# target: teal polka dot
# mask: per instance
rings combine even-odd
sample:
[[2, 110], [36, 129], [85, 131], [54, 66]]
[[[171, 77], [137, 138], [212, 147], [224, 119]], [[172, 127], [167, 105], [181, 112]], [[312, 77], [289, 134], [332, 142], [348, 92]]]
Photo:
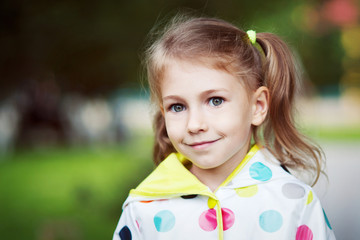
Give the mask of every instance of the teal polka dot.
[[323, 208], [323, 212], [326, 223], [330, 230], [331, 229], [332, 231], [332, 228], [326, 214]]
[[283, 219], [281, 214], [277, 211], [273, 210], [269, 210], [262, 213], [259, 218], [259, 222], [260, 226], [264, 231], [272, 233], [278, 231], [281, 227], [283, 223]]
[[250, 175], [253, 179], [261, 181], [266, 181], [270, 180], [272, 176], [272, 172], [269, 167], [266, 166], [262, 163], [260, 162], [256, 162], [252, 164], [249, 171], [250, 171]]
[[160, 232], [167, 232], [171, 230], [174, 227], [175, 223], [175, 218], [174, 214], [170, 211], [166, 210], [164, 210], [157, 213], [154, 218], [154, 223], [157, 231]]

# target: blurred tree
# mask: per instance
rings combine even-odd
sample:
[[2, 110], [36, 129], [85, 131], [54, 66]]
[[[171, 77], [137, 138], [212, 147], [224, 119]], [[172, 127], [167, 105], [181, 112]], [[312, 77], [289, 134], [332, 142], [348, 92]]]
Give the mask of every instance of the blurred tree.
[[[307, 18], [306, 12], [300, 12], [300, 18], [297, 22], [292, 19], [294, 9], [301, 5], [308, 4], [309, 1], [288, 1], [284, 0], [268, 1], [261, 0], [245, 1], [226, 0], [222, 1], [210, 0], [191, 1], [187, 0], [176, 0], [172, 1], [160, 0], [147, 1], [143, 0], [125, 1], [106, 0], [102, 1], [54, 1], [36, 0], [32, 1], [18, 0], [5, 0], [0, 2], [0, 96], [7, 95], [25, 82], [35, 80], [54, 79], [63, 91], [74, 91], [90, 95], [104, 95], [112, 92], [115, 88], [138, 84], [141, 47], [148, 32], [157, 21], [170, 13], [174, 13], [178, 9], [189, 8], [208, 15], [220, 17], [246, 28], [254, 28], [260, 31], [272, 31], [285, 37], [299, 51], [312, 80], [320, 85], [324, 84], [337, 85], [341, 72], [340, 63], [341, 49], [338, 44], [339, 34], [335, 31], [329, 31], [319, 36], [296, 27], [303, 18]], [[321, 5], [321, 1], [311, 5], [314, 9]]]

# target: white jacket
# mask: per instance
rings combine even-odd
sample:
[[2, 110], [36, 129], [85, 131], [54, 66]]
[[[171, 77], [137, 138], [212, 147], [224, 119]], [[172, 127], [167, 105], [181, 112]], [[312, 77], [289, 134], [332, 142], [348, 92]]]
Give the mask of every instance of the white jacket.
[[333, 232], [319, 201], [312, 188], [297, 179], [282, 168], [277, 160], [265, 149], [254, 145], [241, 163], [220, 186], [214, 193], [183, 166], [187, 160], [179, 153], [174, 153], [168, 156], [136, 189], [131, 190], [129, 196], [124, 204], [122, 214], [112, 240], [139, 240], [175, 239], [188, 240], [194, 239], [201, 240], [224, 239], [249, 240], [283, 240], [316, 240], [335, 239]]

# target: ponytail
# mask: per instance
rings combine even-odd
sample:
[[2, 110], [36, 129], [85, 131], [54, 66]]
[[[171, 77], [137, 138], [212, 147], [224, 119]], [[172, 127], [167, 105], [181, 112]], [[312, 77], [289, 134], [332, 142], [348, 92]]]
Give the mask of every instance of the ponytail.
[[[287, 46], [281, 39], [274, 35], [269, 33], [259, 33], [257, 36], [257, 42], [261, 47], [265, 55], [263, 70], [264, 74], [264, 84], [269, 90], [270, 95], [268, 116], [262, 127], [262, 141], [267, 148], [280, 160], [281, 164], [287, 167], [292, 168], [311, 170], [315, 171], [315, 184], [319, 178], [323, 153], [319, 147], [313, 144], [303, 135], [296, 129], [292, 111], [293, 111], [294, 98], [297, 78], [295, 62], [290, 50]], [[260, 141], [258, 134], [255, 128], [254, 141]]]

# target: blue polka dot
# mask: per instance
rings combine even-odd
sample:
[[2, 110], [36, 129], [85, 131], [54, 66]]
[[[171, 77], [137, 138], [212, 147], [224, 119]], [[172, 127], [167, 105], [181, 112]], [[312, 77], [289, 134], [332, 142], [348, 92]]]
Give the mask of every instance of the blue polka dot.
[[260, 162], [256, 162], [252, 164], [249, 171], [250, 171], [250, 175], [253, 179], [261, 181], [266, 181], [270, 180], [272, 176], [272, 172], [269, 167], [266, 166], [262, 163]]
[[130, 240], [132, 239], [132, 235], [130, 229], [126, 226], [124, 226], [119, 233], [120, 239], [123, 240]]
[[171, 230], [174, 227], [175, 223], [175, 217], [173, 213], [167, 210], [164, 210], [157, 213], [154, 218], [154, 223], [157, 231], [160, 232], [167, 232]]
[[326, 223], [330, 230], [331, 229], [332, 231], [332, 228], [326, 214], [323, 208], [323, 212]]
[[264, 231], [272, 233], [278, 231], [281, 227], [283, 223], [283, 219], [281, 215], [278, 211], [273, 210], [269, 210], [262, 213], [259, 218], [259, 222], [260, 226]]

